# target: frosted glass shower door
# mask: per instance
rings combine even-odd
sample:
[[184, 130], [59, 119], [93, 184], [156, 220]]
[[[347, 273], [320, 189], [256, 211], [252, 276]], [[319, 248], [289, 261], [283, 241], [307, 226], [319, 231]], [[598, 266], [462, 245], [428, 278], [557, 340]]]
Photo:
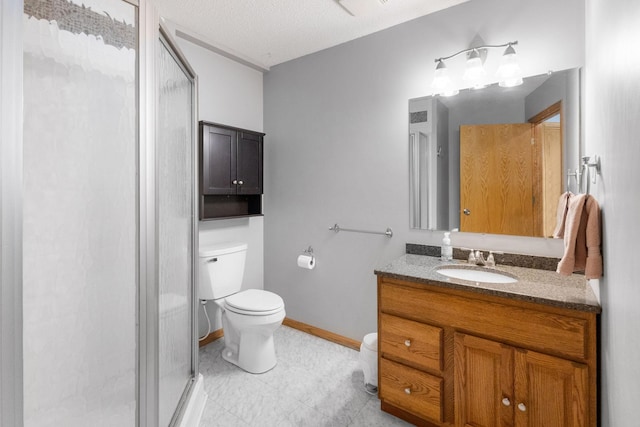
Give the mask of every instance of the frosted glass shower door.
[[194, 358], [195, 344], [193, 306], [195, 216], [194, 201], [195, 179], [194, 143], [195, 139], [194, 82], [166, 39], [160, 38], [158, 42], [158, 101], [156, 134], [158, 223], [159, 313], [159, 426], [168, 426], [194, 375]]
[[137, 178], [137, 8], [120, 0], [107, 0], [92, 8], [64, 0], [25, 0], [23, 20], [24, 48], [24, 77], [23, 294], [24, 426], [33, 426], [135, 426], [136, 418]]

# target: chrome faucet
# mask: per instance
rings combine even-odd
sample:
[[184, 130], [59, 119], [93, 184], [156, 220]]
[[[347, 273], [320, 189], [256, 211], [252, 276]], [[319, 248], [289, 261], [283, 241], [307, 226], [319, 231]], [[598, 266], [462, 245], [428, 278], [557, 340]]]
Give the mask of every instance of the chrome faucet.
[[475, 263], [476, 265], [489, 267], [492, 268], [496, 266], [496, 263], [494, 258], [493, 251], [489, 251], [487, 258], [485, 259], [483, 253], [480, 251], [476, 251], [474, 256], [472, 251], [469, 258], [469, 263]]
[[496, 264], [494, 256], [492, 251], [489, 251], [489, 254], [485, 262], [485, 265], [492, 268], [496, 266]]
[[[489, 251], [486, 260], [485, 259], [482, 251], [464, 248], [461, 249], [465, 250], [469, 250], [468, 264], [475, 264], [479, 266], [494, 267], [496, 266], [495, 260], [493, 254], [494, 251]], [[495, 252], [498, 253], [503, 253], [501, 252]]]
[[476, 263], [475, 254], [473, 249], [470, 249], [467, 262], [470, 264], [474, 264]]

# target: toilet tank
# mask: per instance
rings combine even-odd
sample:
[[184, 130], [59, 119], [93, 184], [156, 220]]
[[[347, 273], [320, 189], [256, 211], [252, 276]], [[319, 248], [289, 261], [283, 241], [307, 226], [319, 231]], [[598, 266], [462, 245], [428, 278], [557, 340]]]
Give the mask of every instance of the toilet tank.
[[247, 245], [246, 243], [227, 242], [205, 247], [201, 247], [199, 253], [199, 278], [198, 283], [199, 299], [210, 300], [222, 298], [240, 291], [244, 273]]

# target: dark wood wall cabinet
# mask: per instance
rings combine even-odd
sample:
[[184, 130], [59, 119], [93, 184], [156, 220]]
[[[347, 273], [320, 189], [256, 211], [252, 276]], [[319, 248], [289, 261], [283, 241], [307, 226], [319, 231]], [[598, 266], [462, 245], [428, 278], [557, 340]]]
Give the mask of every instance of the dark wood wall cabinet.
[[264, 133], [247, 130], [209, 122], [201, 121], [199, 125], [199, 153], [200, 220], [262, 215], [263, 171], [263, 143]]

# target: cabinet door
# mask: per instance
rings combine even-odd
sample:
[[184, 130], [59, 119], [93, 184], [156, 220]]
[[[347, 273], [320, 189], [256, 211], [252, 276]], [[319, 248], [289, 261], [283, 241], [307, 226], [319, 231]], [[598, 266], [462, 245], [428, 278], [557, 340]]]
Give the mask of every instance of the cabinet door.
[[262, 194], [263, 190], [263, 136], [248, 132], [238, 132], [237, 151], [237, 179], [240, 184], [237, 189], [237, 193], [248, 195]]
[[203, 126], [203, 132], [201, 158], [202, 171], [201, 180], [201, 192], [205, 195], [221, 195], [236, 194], [236, 186], [233, 181], [236, 180], [236, 132], [231, 130], [212, 126]]
[[589, 425], [588, 386], [588, 366], [566, 360], [526, 350], [516, 350], [515, 355], [515, 426], [576, 427]]
[[454, 340], [454, 378], [455, 410], [456, 426], [484, 427], [513, 426], [513, 348], [496, 342], [467, 335], [456, 333]]

